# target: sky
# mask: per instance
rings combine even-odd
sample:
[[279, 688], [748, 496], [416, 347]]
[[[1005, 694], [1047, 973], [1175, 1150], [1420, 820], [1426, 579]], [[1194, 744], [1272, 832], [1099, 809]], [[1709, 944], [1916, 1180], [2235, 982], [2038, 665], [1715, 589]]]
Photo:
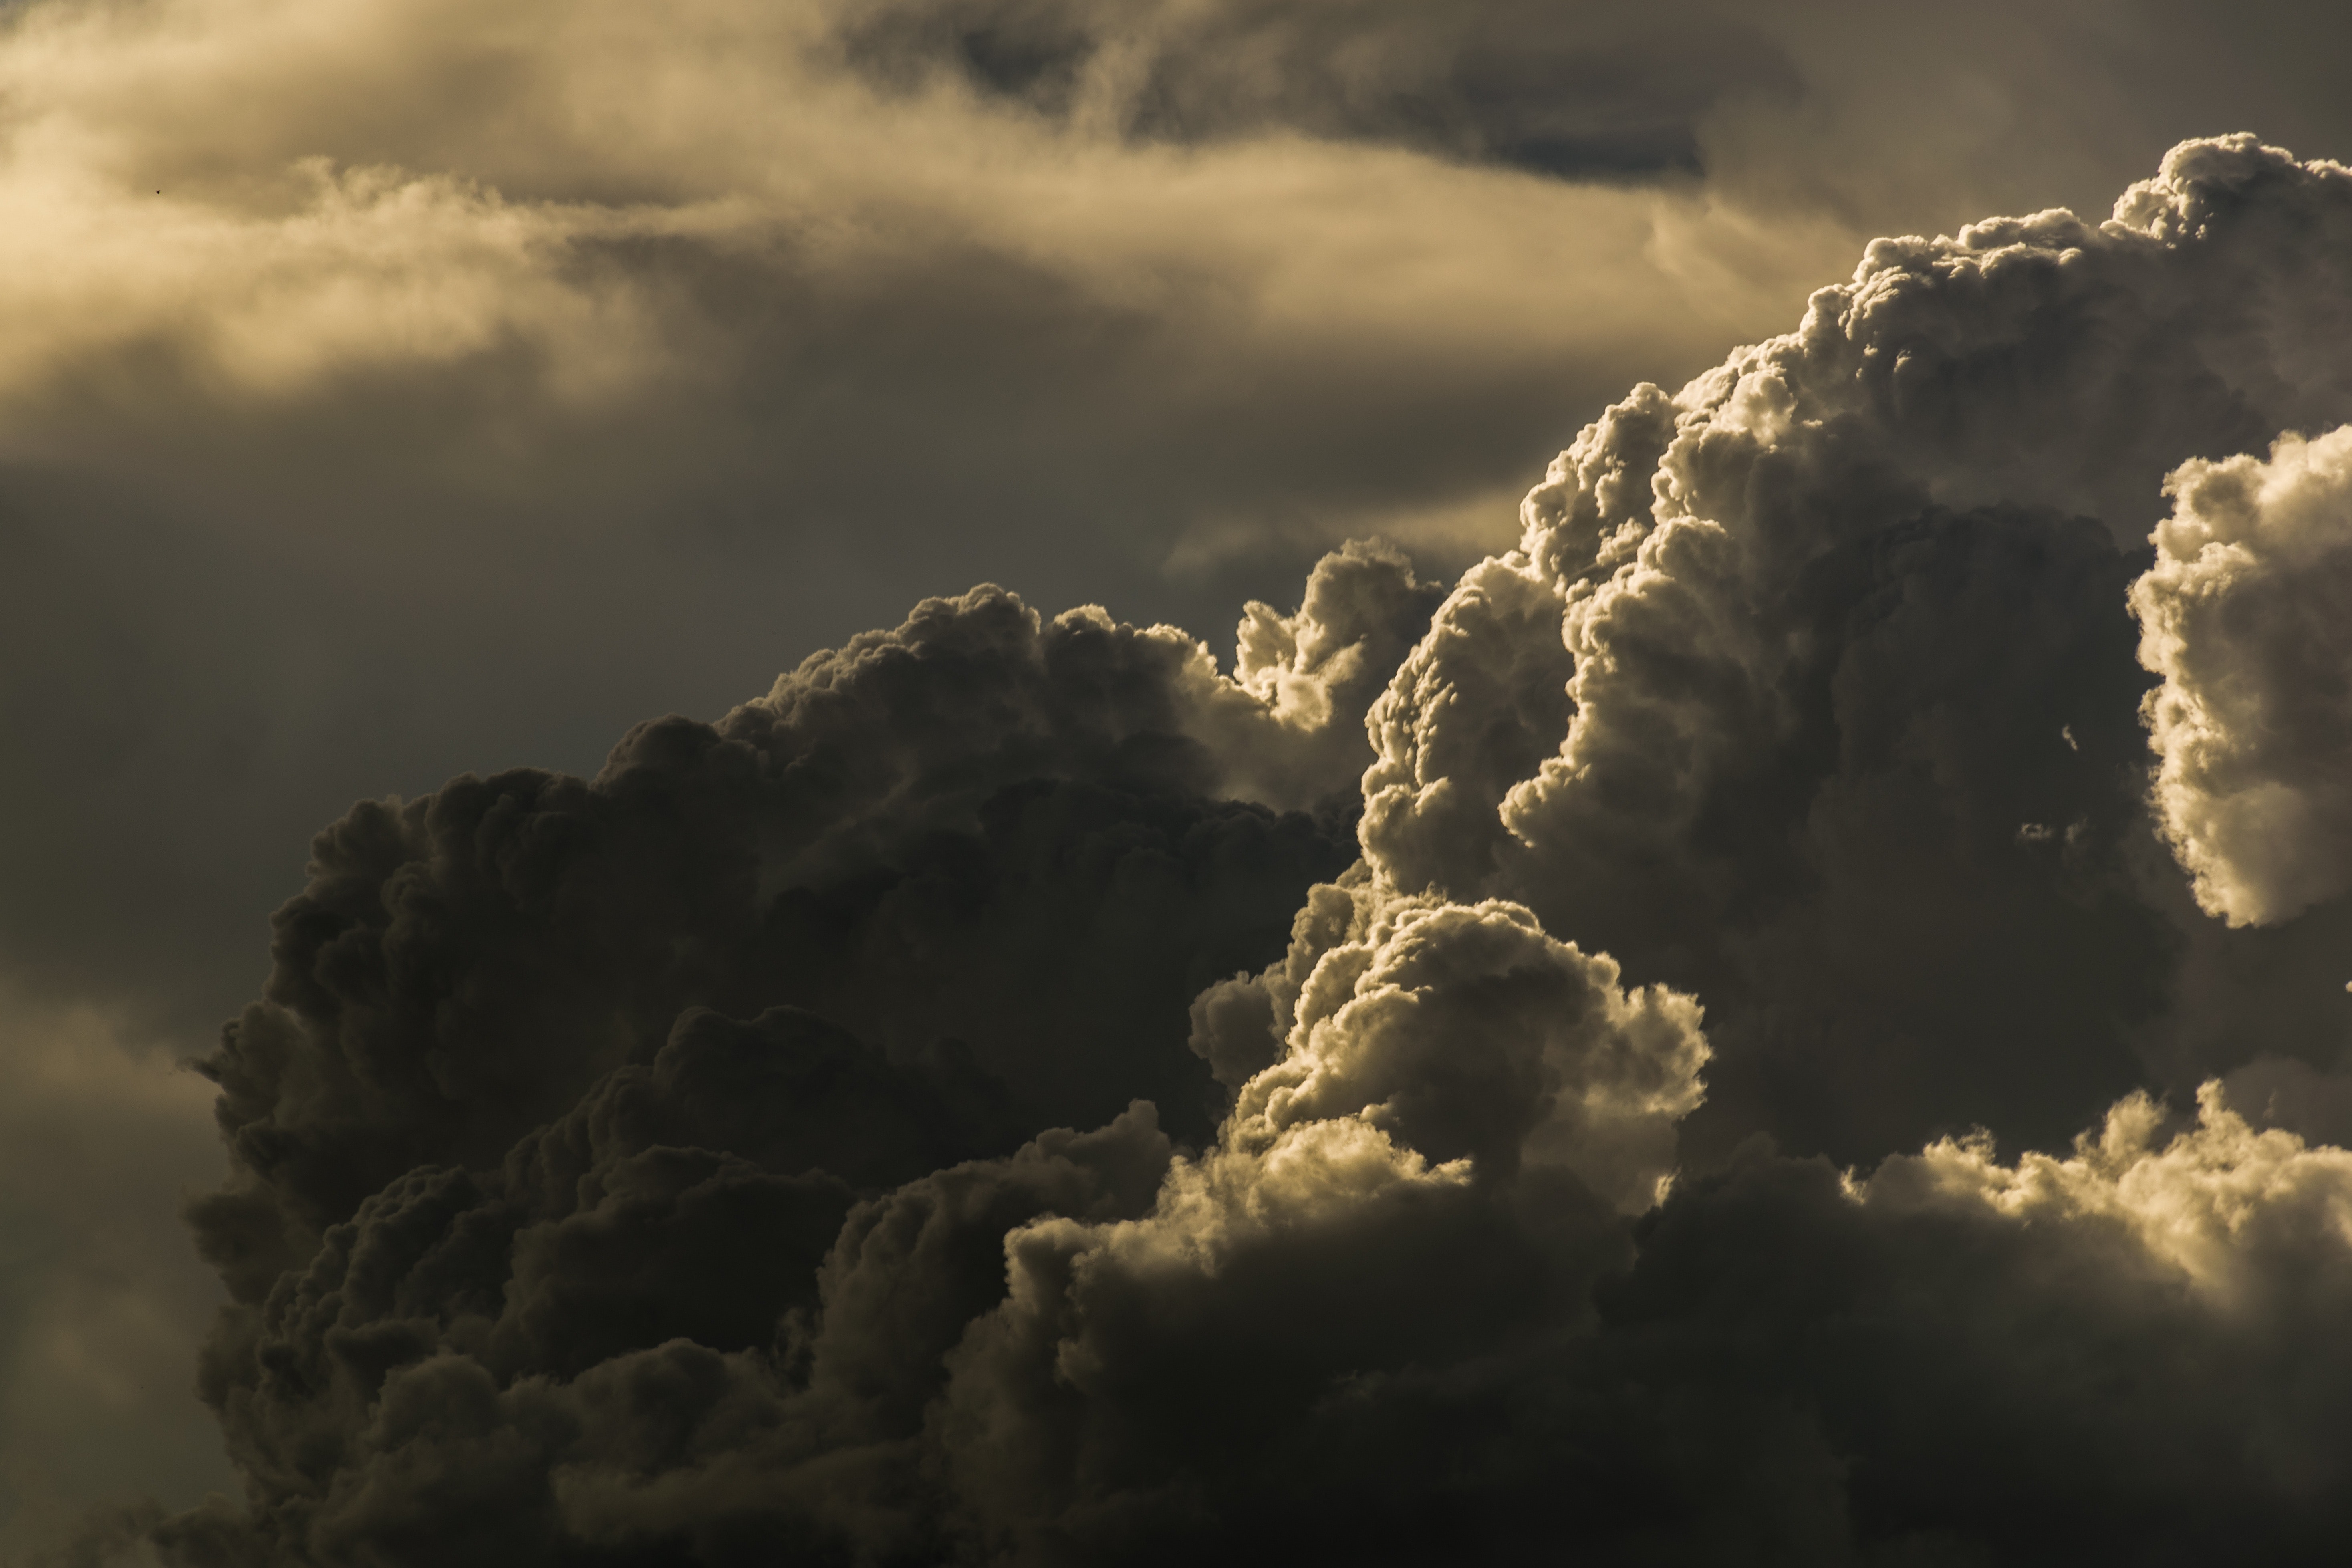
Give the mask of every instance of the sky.
[[1602, 1562], [1940, 1563], [2304, 1559], [2350, 1527], [2352, 1367], [2326, 1329], [2352, 1299], [2352, 15], [2309, 4], [1409, 4], [1404, 0], [14, 0], [0, 24], [0, 1562], [224, 1563], [905, 1562], [1125, 1563], [1208, 1552], [1513, 1562], [1564, 1531]]

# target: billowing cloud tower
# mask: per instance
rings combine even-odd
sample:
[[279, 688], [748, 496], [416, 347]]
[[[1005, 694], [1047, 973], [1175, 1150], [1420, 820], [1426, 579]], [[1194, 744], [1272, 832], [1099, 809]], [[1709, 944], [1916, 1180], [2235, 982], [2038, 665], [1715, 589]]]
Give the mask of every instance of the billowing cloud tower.
[[317, 839], [308, 889], [278, 913], [273, 979], [208, 1061], [236, 1175], [192, 1216], [232, 1296], [202, 1368], [248, 1493], [160, 1523], [156, 1547], [187, 1564], [1376, 1562], [1929, 1563], [2316, 1562], [2352, 1528], [2352, 1154], [2274, 1088], [2337, 1081], [2352, 1038], [2352, 174], [2238, 138], [2183, 144], [2097, 225], [2060, 211], [1880, 243], [1785, 336], [1739, 352], [1677, 393], [1641, 385], [1582, 432], [1526, 500], [1521, 545], [1435, 590], [1388, 549], [1352, 545], [1318, 566], [1295, 614], [1252, 605], [1230, 677], [1191, 637], [978, 589], [811, 660], [722, 721], [643, 725], [591, 781], [522, 771], [357, 807]]

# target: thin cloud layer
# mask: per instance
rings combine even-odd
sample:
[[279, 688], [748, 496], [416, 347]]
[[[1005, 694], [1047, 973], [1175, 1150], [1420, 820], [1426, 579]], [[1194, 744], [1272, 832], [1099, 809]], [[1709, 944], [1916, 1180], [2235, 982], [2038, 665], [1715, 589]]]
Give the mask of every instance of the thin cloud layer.
[[[640, 725], [593, 780], [521, 770], [356, 808], [317, 839], [308, 889], [278, 912], [272, 982], [207, 1060], [234, 1173], [190, 1215], [231, 1295], [201, 1369], [247, 1493], [164, 1519], [100, 1521], [180, 1564], [463, 1563], [1518, 1561], [1539, 1551], [1660, 1563], [2300, 1563], [2342, 1537], [2351, 1488], [2352, 1157], [2247, 1098], [2340, 1068], [2342, 889], [2318, 886], [2277, 933], [2206, 921], [2169, 858], [2171, 711], [2133, 651], [2172, 682], [2252, 668], [2268, 728], [2247, 776], [2325, 777], [2347, 655], [2313, 614], [2341, 576], [2340, 439], [2273, 441], [2352, 416], [2352, 175], [2242, 137], [2182, 144], [2099, 226], [2061, 210], [1872, 246], [1852, 283], [1816, 293], [1803, 322], [1672, 394], [1643, 384], [1587, 428], [1526, 500], [1523, 540], [1437, 596], [1391, 549], [1350, 545], [1317, 567], [1296, 613], [1250, 605], [1231, 677], [1189, 636], [976, 589], [810, 659], [719, 722]], [[2179, 504], [2152, 572], [2138, 544], [2170, 476]], [[2295, 996], [2267, 1032], [2240, 990], [2253, 974]], [[2234, 996], [2237, 1031], [2184, 1047]]]
[[1619, 5], [1563, 9], [1513, 0], [1432, 11], [1369, 2], [1295, 9], [1257, 4], [1108, 5], [907, 0], [839, 10], [833, 27], [845, 59], [869, 78], [914, 89], [949, 79], [1052, 116], [1139, 140], [1211, 142], [1279, 128], [1328, 137], [1383, 141], [1572, 178], [1699, 172], [1698, 121], [1718, 100], [1742, 94], [1794, 97], [1801, 86], [1793, 63], [1764, 33], [1688, 5], [1665, 17]]
[[[1727, 275], [1690, 288], [1648, 265], [1652, 245], [1705, 258], [1657, 227], [1672, 199], [1459, 172], [1381, 150], [1261, 137], [1192, 156], [1129, 146], [949, 92], [880, 93], [833, 58], [824, 8], [700, 3], [652, 20], [621, 6], [348, 7], [330, 17], [242, 0], [121, 7], [31, 5], [14, 16], [0, 58], [14, 118], [7, 194], [29, 216], [0, 259], [11, 345], [0, 374], [17, 451], [89, 456], [89, 440], [141, 437], [143, 463], [197, 468], [204, 439], [271, 443], [276, 484], [294, 484], [318, 460], [425, 462], [448, 489], [570, 500], [576, 527], [615, 481], [643, 499], [674, 493], [690, 474], [791, 537], [870, 502], [844, 461], [926, 441], [956, 447], [961, 475], [908, 473], [948, 504], [953, 481], [1047, 460], [1107, 477], [1141, 463], [1182, 490], [1149, 523], [1156, 544], [1221, 512], [1328, 530], [1265, 509], [1412, 510], [1493, 488], [1491, 466], [1430, 484], [1398, 468], [1412, 448], [1362, 438], [1371, 423], [1443, 416], [1443, 397], [1501, 371], [1527, 403], [1567, 364], [1596, 390], [1669, 337], [1692, 361], [1743, 309]], [[1568, 256], [1616, 275], [1623, 324], [1562, 317], [1545, 292]], [[1325, 442], [1324, 477], [1265, 496], [1270, 463], [1236, 397], [1285, 418], [1291, 459]], [[1361, 230], [1360, 193], [1402, 184], [1454, 221]], [[1074, 498], [1011, 487], [1062, 515], [1029, 519], [1028, 532], [1084, 535]], [[1545, 417], [1531, 406], [1517, 437], [1457, 433], [1513, 461]], [[1447, 273], [1477, 288], [1432, 291]]]

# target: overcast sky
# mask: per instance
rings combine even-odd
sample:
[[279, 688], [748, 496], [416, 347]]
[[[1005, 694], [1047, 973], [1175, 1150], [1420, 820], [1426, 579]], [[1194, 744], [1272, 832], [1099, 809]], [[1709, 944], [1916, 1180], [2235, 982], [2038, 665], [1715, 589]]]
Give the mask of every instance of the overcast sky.
[[[670, 712], [714, 721], [814, 654], [977, 584], [1202, 637], [1230, 675], [1245, 603], [1297, 610], [1310, 566], [1348, 539], [1391, 541], [1428, 591], [1381, 587], [1409, 621], [1479, 560], [1522, 544], [1521, 499], [1581, 429], [1643, 382], [1674, 391], [1738, 348], [1796, 330], [1814, 289], [1849, 280], [1870, 241], [2068, 206], [2094, 226], [2182, 139], [2248, 131], [2305, 160], [2352, 159], [2352, 14], [2334, 5], [2083, 0], [1966, 5], [1359, 0], [688, 0], [660, 8], [606, 0], [16, 0], [0, 19], [0, 1547], [31, 1552], [93, 1502], [181, 1509], [242, 1487], [195, 1388], [197, 1348], [225, 1295], [182, 1226], [181, 1205], [225, 1179], [210, 1083], [184, 1069], [271, 974], [270, 911], [303, 890], [311, 837], [358, 802], [524, 765], [593, 775], [631, 726]], [[2055, 1089], [2032, 1106], [1956, 1070], [1838, 1102], [1740, 1063], [1741, 965], [1813, 928], [1774, 925], [1720, 960], [1580, 893], [1638, 874], [1516, 826], [1529, 859], [1426, 887], [1517, 900], [1550, 932], [1692, 994], [1723, 1024], [1715, 1100], [1672, 1109], [1716, 1158], [1757, 1129], [1852, 1164], [2006, 1115], [2053, 1150], [2133, 1088], [2187, 1093], [2240, 1018], [2198, 1019], [2329, 955], [2341, 882], [2252, 864], [2243, 821], [2208, 803], [2179, 740], [2136, 859], [2179, 868], [2145, 921], [2282, 925], [2270, 947], [2130, 949], [2082, 934], [2086, 963], [2227, 970], [2166, 1003], [2167, 1079], [2139, 1035], [2082, 1068], [2013, 1063]], [[1966, 442], [1909, 463], [1939, 504], [2013, 502], [2095, 518], [2081, 591], [2118, 618], [2158, 521], [2200, 529], [2237, 502], [2167, 499], [2162, 474], [2352, 419], [2320, 394], [2261, 401], [2258, 437], [2212, 422], [2082, 479], [2038, 489]], [[1312, 805], [1327, 765], [1227, 738], [1201, 792]], [[1396, 826], [1366, 785], [1378, 865], [1459, 864], [1454, 827]], [[2050, 710], [2070, 748], [2103, 721], [2137, 759], [2147, 744], [2128, 640], [2103, 721]], [[1611, 1205], [1672, 1167], [1667, 1156], [1567, 1166]], [[1541, 795], [1551, 734], [1478, 807], [1490, 823]], [[2213, 637], [2192, 626], [2146, 670], [2193, 691]], [[2337, 342], [2352, 300], [2299, 282], [2313, 323], [2273, 335]], [[1299, 885], [1334, 876], [1356, 851], [1345, 837], [1297, 856]], [[1418, 630], [1350, 687], [1346, 737]], [[2153, 577], [2133, 603], [2152, 628], [2193, 593]], [[413, 1163], [492, 1165], [527, 1118], [483, 1156], [418, 1143]], [[1097, 1127], [1127, 1100], [1035, 1111]]]

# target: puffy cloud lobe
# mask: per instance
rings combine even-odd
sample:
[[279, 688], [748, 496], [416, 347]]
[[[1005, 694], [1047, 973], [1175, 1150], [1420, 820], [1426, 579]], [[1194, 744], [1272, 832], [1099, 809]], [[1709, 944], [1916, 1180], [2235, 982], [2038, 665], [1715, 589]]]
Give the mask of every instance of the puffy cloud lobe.
[[2185, 1275], [2198, 1291], [2222, 1307], [2247, 1307], [2261, 1291], [2292, 1286], [2299, 1264], [2315, 1268], [2321, 1289], [2342, 1288], [2340, 1248], [2352, 1242], [2352, 1151], [2312, 1146], [2283, 1129], [2258, 1131], [2225, 1106], [2218, 1083], [2200, 1089], [2198, 1124], [2159, 1143], [2166, 1113], [2145, 1095], [2132, 1096], [2111, 1110], [2098, 1136], [2078, 1136], [2074, 1159], [2028, 1153], [2011, 1168], [1998, 1164], [1986, 1140], [1941, 1141], [1917, 1156], [1891, 1160], [1873, 1176], [1869, 1189], [1900, 1204], [1978, 1204], [2013, 1219], [2089, 1228], [2109, 1221], [2125, 1228], [2156, 1264]]
[[2199, 905], [2232, 925], [2280, 922], [2352, 888], [2352, 426], [2314, 439], [2282, 437], [2266, 461], [2249, 456], [2183, 464], [2168, 483], [2177, 500], [2172, 517], [2156, 528], [2157, 563], [2132, 585], [2131, 605], [2142, 626], [2140, 659], [2165, 682], [2147, 697], [2146, 711], [2159, 763], [2154, 795], [2166, 837], [2194, 882]]
[[1489, 561], [1468, 571], [1438, 611], [1428, 633], [1367, 718], [1379, 753], [1364, 779], [1365, 820], [1361, 834], [1370, 859], [1401, 887], [1473, 896], [1489, 881], [1505, 837], [1491, 804], [1557, 747], [1573, 711], [1566, 685], [1575, 668], [1557, 635], [1558, 600], [1517, 561]]
[[[2250, 1129], [2208, 1097], [2199, 1124], [2168, 1140], [2146, 1100], [2127, 1100], [2067, 1158], [2032, 1155], [2004, 1165], [1979, 1142], [1942, 1142], [1859, 1180], [1820, 1163], [1751, 1156], [1679, 1190], [1643, 1227], [1638, 1263], [1599, 1292], [1599, 1329], [1486, 1391], [1485, 1423], [1519, 1415], [1518, 1441], [1540, 1447], [1570, 1495], [1594, 1499], [1594, 1537], [1664, 1561], [2063, 1563], [2090, 1552], [2184, 1564], [2221, 1555], [2286, 1563], [2317, 1550], [2343, 1525], [2337, 1487], [2347, 1456], [2337, 1406], [2352, 1370], [2319, 1325], [2352, 1290], [2343, 1153]], [[1580, 1443], [1576, 1418], [1608, 1423], [1610, 1448]]]
[[1269, 1146], [1296, 1125], [1353, 1114], [1434, 1162], [1466, 1159], [1488, 1177], [1514, 1174], [1523, 1157], [1565, 1164], [1599, 1194], [1634, 1213], [1652, 1205], [1673, 1166], [1673, 1124], [1699, 1102], [1706, 1048], [1693, 1001], [1655, 987], [1629, 996], [1619, 988], [1616, 964], [1547, 937], [1529, 910], [1496, 900], [1468, 907], [1419, 900], [1391, 902], [1360, 880], [1351, 889], [1317, 888], [1285, 962], [1249, 983], [1286, 1037], [1280, 1058], [1240, 1088], [1228, 1138], [1241, 1147]]
[[1419, 583], [1402, 552], [1377, 542], [1352, 542], [1320, 560], [1308, 578], [1298, 611], [1286, 617], [1263, 602], [1251, 601], [1239, 626], [1234, 679], [1202, 681], [1203, 716], [1194, 723], [1211, 729], [1232, 787], [1245, 797], [1280, 805], [1313, 805], [1341, 791], [1353, 799], [1369, 759], [1360, 719], [1422, 634], [1444, 591], [1442, 585]]
[[[2326, 1325], [2352, 1298], [2352, 1175], [2342, 1152], [2252, 1130], [2207, 1094], [2198, 1125], [2167, 1140], [2150, 1101], [2126, 1100], [2070, 1156], [1998, 1161], [1983, 1141], [1942, 1142], [1859, 1181], [1823, 1163], [1755, 1154], [1680, 1189], [1638, 1227], [1638, 1251], [1570, 1223], [1542, 1229], [1504, 1191], [1412, 1183], [1355, 1144], [1313, 1144], [1227, 1195], [1212, 1163], [1176, 1177], [1153, 1217], [1106, 1229], [1042, 1220], [1013, 1240], [1015, 1289], [963, 1345], [947, 1426], [986, 1461], [973, 1484], [1006, 1561], [1172, 1561], [1208, 1551], [1265, 1558], [1330, 1543], [1394, 1561], [1433, 1551], [1498, 1562], [1561, 1544], [1633, 1560], [1701, 1563], [2069, 1562], [2096, 1544], [2148, 1562], [2297, 1561], [2340, 1531], [2346, 1450], [2338, 1409], [2352, 1373]], [[1443, 1202], [1459, 1250], [1412, 1210]], [[1257, 1244], [1243, 1218], [1282, 1226], [1280, 1247]]]
[[[296, 1561], [368, 1561], [439, 1549], [478, 1562], [559, 1556], [611, 1535], [757, 1540], [777, 1522], [815, 1539], [875, 1532], [916, 1484], [922, 1418], [955, 1338], [1003, 1292], [1003, 1237], [1041, 1211], [1090, 1219], [1133, 1215], [1148, 1205], [1171, 1152], [1147, 1106], [1091, 1134], [1048, 1133], [1002, 1160], [958, 1164], [952, 1085], [922, 1071], [895, 1073], [821, 1020], [787, 1009], [746, 1025], [691, 1015], [651, 1065], [615, 1068], [566, 1118], [523, 1139], [494, 1171], [418, 1168], [373, 1196], [211, 1348], [205, 1376], [255, 1499], [260, 1540]], [[223, 1516], [197, 1514], [164, 1532], [194, 1561], [244, 1533]]]
[[[1975, 1121], [2038, 1142], [2056, 1139], [2141, 1078], [2140, 1036], [2162, 1007], [2168, 938], [2138, 893], [2141, 812], [2127, 714], [2143, 689], [2121, 595], [2137, 565], [2125, 547], [2182, 458], [2257, 446], [2283, 426], [2352, 410], [2345, 373], [2352, 176], [2239, 138], [2182, 145], [2100, 226], [2059, 211], [1872, 245], [1852, 283], [1816, 294], [1798, 331], [1739, 353], [1675, 395], [1642, 387], [1589, 427], [1527, 500], [1521, 550], [1465, 577], [1374, 711], [1381, 755], [1368, 781], [1364, 846], [1379, 876], [1401, 890], [1522, 900], [1553, 930], [1707, 1000], [1717, 1058], [1710, 1105], [1694, 1124], [1718, 1152], [1757, 1127], [1856, 1160]], [[1504, 678], [1506, 647], [1565, 672], [1547, 711]]]
[[1620, 990], [1613, 964], [1548, 939], [1524, 909], [1389, 901], [1360, 882], [1317, 890], [1288, 959], [1256, 982], [1266, 1006], [1290, 1023], [1284, 1058], [1243, 1085], [1217, 1147], [1173, 1166], [1150, 1215], [1114, 1226], [1042, 1218], [1008, 1237], [1009, 1294], [959, 1347], [938, 1428], [972, 1527], [1018, 1561], [1049, 1560], [1059, 1551], [1099, 1558], [1258, 1539], [1286, 1478], [1306, 1465], [1325, 1504], [1386, 1476], [1335, 1487], [1322, 1459], [1353, 1384], [1412, 1368], [1474, 1362], [1497, 1343], [1580, 1320], [1582, 1290], [1624, 1247], [1610, 1205], [1638, 1211], [1654, 1201], [1672, 1160], [1673, 1121], [1696, 1101], [1706, 1048], [1688, 997]]

